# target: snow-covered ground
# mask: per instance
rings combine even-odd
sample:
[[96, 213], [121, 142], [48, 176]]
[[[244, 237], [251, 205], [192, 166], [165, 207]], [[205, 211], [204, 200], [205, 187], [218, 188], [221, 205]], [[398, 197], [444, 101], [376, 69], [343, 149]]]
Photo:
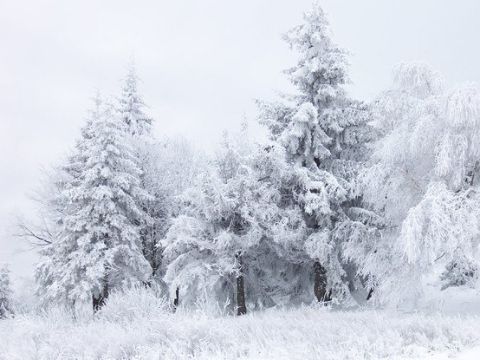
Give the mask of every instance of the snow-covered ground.
[[[10, 360], [41, 359], [320, 359], [480, 359], [480, 317], [470, 314], [406, 313], [383, 310], [338, 311], [309, 307], [291, 310], [276, 309], [258, 312], [241, 317], [206, 315], [200, 312], [180, 312], [173, 314], [165, 310], [162, 305], [156, 306], [150, 300], [150, 306], [136, 309], [121, 304], [98, 315], [95, 319], [84, 315], [74, 320], [65, 312], [54, 310], [42, 315], [20, 315], [13, 319], [0, 321], [0, 359]], [[147, 306], [148, 299], [139, 303]]]
[[149, 289], [139, 288], [111, 295], [105, 307], [93, 318], [89, 308], [80, 309], [74, 316], [69, 312], [55, 307], [45, 311], [37, 308], [22, 294], [15, 318], [0, 321], [0, 360], [59, 359], [156, 359], [323, 359], [387, 359], [480, 360], [480, 295], [476, 290], [456, 287], [437, 293], [432, 291], [416, 304], [417, 312], [369, 309], [339, 310], [309, 306], [293, 309], [275, 309], [253, 312], [241, 317], [225, 315], [216, 307], [200, 302], [198, 311], [180, 309], [173, 314], [162, 296], [156, 295]]

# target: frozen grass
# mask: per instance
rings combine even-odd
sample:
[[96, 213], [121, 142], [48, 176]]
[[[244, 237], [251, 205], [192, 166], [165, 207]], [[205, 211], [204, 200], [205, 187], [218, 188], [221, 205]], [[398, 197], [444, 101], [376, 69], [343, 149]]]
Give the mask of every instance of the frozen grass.
[[270, 310], [241, 317], [211, 316], [198, 312], [181, 311], [172, 315], [163, 301], [145, 293], [114, 297], [105, 310], [93, 319], [86, 313], [78, 314], [75, 321], [68, 312], [54, 309], [42, 314], [24, 314], [8, 320], [0, 321], [0, 359], [12, 360], [19, 359], [236, 359], [444, 359], [470, 352], [472, 348], [480, 346], [480, 318], [474, 315], [448, 315], [365, 310], [349, 311], [338, 311], [308, 307], [291, 310]]
[[43, 316], [21, 316], [0, 323], [0, 358], [9, 360], [18, 359], [185, 359], [193, 358], [206, 359], [333, 359], [422, 358], [439, 353], [453, 354], [479, 344], [480, 328], [480, 319], [476, 317], [443, 317], [436, 315], [402, 315], [385, 312], [364, 311], [360, 312], [332, 312], [308, 308], [290, 311], [273, 311], [236, 318], [203, 316], [199, 314], [164, 314], [153, 317], [144, 317], [129, 321], [112, 321], [101, 318], [90, 321], [81, 320], [75, 321], [61, 313], [51, 312]]

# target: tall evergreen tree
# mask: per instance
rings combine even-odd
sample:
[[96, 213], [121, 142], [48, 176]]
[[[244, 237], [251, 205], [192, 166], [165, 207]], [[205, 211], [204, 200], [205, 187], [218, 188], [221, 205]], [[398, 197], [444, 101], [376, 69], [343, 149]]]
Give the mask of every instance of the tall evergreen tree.
[[126, 137], [130, 142], [136, 155], [139, 160], [138, 164], [142, 173], [140, 177], [140, 187], [151, 195], [148, 200], [144, 199], [136, 199], [138, 208], [142, 212], [136, 221], [141, 228], [142, 253], [150, 264], [152, 271], [149, 284], [160, 279], [160, 272], [162, 252], [159, 243], [165, 232], [164, 228], [168, 217], [168, 210], [159, 191], [154, 178], [158, 169], [155, 163], [156, 159], [156, 144], [154, 144], [152, 133], [153, 119], [147, 115], [145, 110], [146, 106], [138, 90], [139, 79], [133, 62], [128, 65], [127, 75], [124, 80], [121, 93], [117, 101], [117, 111], [126, 131]]
[[150, 266], [143, 256], [141, 248], [140, 229], [135, 219], [144, 216], [136, 203], [138, 198], [147, 201], [150, 197], [140, 186], [140, 171], [137, 158], [125, 136], [125, 124], [119, 121], [111, 106], [98, 106], [82, 132], [82, 136], [76, 147], [76, 152], [67, 168], [75, 167], [75, 176], [65, 187], [62, 193], [66, 200], [66, 206], [59, 239], [47, 247], [44, 252], [47, 258], [38, 268], [37, 275], [43, 294], [48, 298], [70, 302], [92, 299], [94, 309], [99, 309], [111, 290], [147, 280], [150, 270]]
[[[313, 262], [314, 294], [318, 301], [330, 300], [332, 292], [340, 299], [349, 293], [345, 279], [349, 277], [348, 263], [351, 257], [345, 249], [364, 236], [372, 236], [374, 230], [370, 225], [372, 217], [363, 207], [357, 184], [358, 173], [368, 152], [366, 144], [372, 137], [372, 129], [368, 126], [369, 112], [365, 105], [348, 97], [344, 88], [348, 80], [346, 53], [331, 41], [328, 23], [321, 8], [317, 5], [304, 15], [305, 23], [292, 29], [284, 38], [300, 55], [297, 64], [286, 72], [299, 93], [288, 97], [282, 103], [262, 104], [263, 112], [261, 120], [269, 129], [271, 138], [283, 144], [297, 181], [292, 190], [292, 197], [303, 211], [307, 230], [303, 239], [303, 251]], [[354, 282], [347, 284], [352, 288]]]

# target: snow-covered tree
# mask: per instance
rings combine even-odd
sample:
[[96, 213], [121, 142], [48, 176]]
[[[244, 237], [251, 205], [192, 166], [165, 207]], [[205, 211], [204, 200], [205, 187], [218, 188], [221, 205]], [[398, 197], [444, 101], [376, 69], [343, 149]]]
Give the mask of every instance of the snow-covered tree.
[[[165, 249], [164, 255], [169, 264], [167, 269], [166, 278], [171, 287], [172, 292], [179, 288], [183, 304], [193, 304], [205, 290], [217, 302], [235, 302], [238, 315], [246, 313], [248, 304], [255, 306], [271, 294], [267, 294], [267, 286], [258, 285], [263, 280], [268, 281], [267, 263], [272, 263], [272, 255], [276, 253], [270, 240], [275, 229], [279, 230], [282, 226], [275, 207], [281, 197], [277, 187], [271, 186], [271, 181], [278, 181], [278, 166], [271, 166], [273, 151], [251, 145], [245, 140], [248, 136], [240, 134], [233, 141], [226, 138], [210, 169], [200, 177], [196, 185], [182, 195], [183, 210], [174, 220], [164, 241]], [[288, 236], [282, 231], [283, 237]]]
[[373, 214], [363, 208], [358, 185], [358, 173], [368, 154], [367, 143], [373, 138], [373, 131], [368, 124], [371, 114], [365, 105], [348, 97], [343, 86], [348, 82], [346, 53], [331, 40], [328, 23], [321, 8], [316, 4], [312, 10], [304, 15], [305, 23], [291, 30], [286, 36], [286, 40], [299, 54], [298, 63], [286, 72], [298, 90], [297, 94], [286, 98], [285, 102], [270, 104], [262, 104], [263, 113], [261, 121], [270, 129], [271, 138], [283, 144], [296, 179], [292, 197], [303, 211], [307, 230], [300, 246], [310, 260], [304, 263], [312, 263], [314, 271], [314, 293], [318, 301], [330, 300], [331, 294], [340, 300], [349, 294], [345, 279], [349, 276], [346, 272], [348, 262], [356, 257], [356, 251], [344, 251], [356, 243], [376, 234], [372, 222]]
[[[479, 208], [478, 203], [478, 177], [480, 113], [480, 93], [476, 87], [470, 84], [445, 92], [441, 77], [423, 63], [400, 64], [396, 69], [394, 86], [379, 97], [374, 104], [376, 117], [375, 124], [382, 136], [377, 143], [372, 158], [372, 165], [366, 173], [366, 199], [384, 216], [386, 227], [381, 240], [373, 244], [365, 263], [367, 272], [375, 275], [379, 282], [379, 300], [396, 302], [415, 300], [422, 294], [427, 283], [433, 285], [443, 281], [442, 287], [463, 283], [467, 283], [466, 277], [473, 279], [478, 275], [471, 272], [478, 267]], [[466, 275], [460, 276], [460, 269], [464, 269]]]
[[[259, 241], [247, 218], [248, 214], [243, 207], [247, 205], [249, 193], [245, 182], [248, 175], [248, 168], [241, 168], [241, 160], [237, 153], [233, 151], [225, 144], [221, 157], [217, 156], [217, 162], [210, 171], [202, 175], [196, 186], [186, 192], [182, 197], [185, 209], [174, 221], [164, 242], [165, 246], [165, 255], [169, 263], [167, 274], [167, 281], [171, 284], [172, 290], [179, 288], [187, 290], [190, 296], [197, 297], [199, 293], [205, 289], [213, 290], [218, 294], [220, 289], [231, 285], [231, 278], [235, 273], [241, 293], [237, 295], [238, 314], [246, 313], [243, 285], [243, 248], [248, 241], [254, 243]], [[237, 176], [237, 172], [242, 172], [242, 181]], [[188, 294], [183, 297], [188, 302]]]
[[0, 320], [5, 318], [13, 313], [12, 292], [10, 281], [9, 271], [7, 266], [3, 265], [4, 266], [0, 266]]
[[111, 290], [147, 280], [151, 270], [149, 265], [142, 254], [140, 231], [137, 220], [144, 215], [137, 205], [139, 199], [149, 200], [149, 196], [140, 186], [141, 173], [135, 153], [126, 138], [125, 124], [116, 117], [116, 113], [110, 105], [101, 106], [97, 104], [97, 109], [82, 131], [82, 135], [70, 160], [65, 169], [75, 169], [73, 178], [65, 184], [61, 195], [65, 198], [66, 208], [63, 213], [60, 237], [43, 251], [46, 258], [37, 268], [37, 278], [40, 284], [40, 291], [46, 298], [69, 302], [93, 300], [93, 308], [99, 308]]
[[149, 279], [149, 284], [158, 279], [158, 273], [161, 263], [161, 250], [158, 246], [161, 237], [160, 230], [165, 219], [165, 214], [166, 210], [162, 207], [157, 195], [156, 197], [150, 179], [154, 176], [155, 166], [152, 162], [153, 153], [154, 149], [153, 145], [154, 141], [152, 134], [153, 119], [146, 114], [146, 106], [139, 92], [138, 85], [140, 81], [136, 71], [135, 65], [132, 61], [128, 66], [127, 73], [122, 88], [121, 94], [117, 99], [116, 110], [118, 114], [118, 119], [123, 122], [123, 128], [126, 132], [126, 139], [132, 147], [136, 157], [138, 158], [138, 165], [141, 171], [140, 180], [140, 186], [143, 190], [151, 195], [148, 200], [144, 197], [140, 199], [136, 199], [138, 209], [142, 212], [135, 220], [140, 227], [142, 247], [142, 252], [152, 268], [151, 279]]
[[202, 153], [193, 148], [184, 138], [163, 138], [159, 141], [144, 143], [143, 147], [142, 168], [145, 169], [142, 178], [142, 185], [152, 195], [152, 199], [144, 204], [152, 220], [144, 228], [142, 232], [143, 253], [152, 267], [152, 280], [161, 281], [165, 270], [162, 262], [163, 252], [161, 241], [165, 236], [172, 222], [173, 218], [179, 214], [181, 206], [178, 196], [185, 190], [193, 185], [196, 177], [205, 166]]
[[146, 106], [141, 95], [138, 93], [138, 87], [139, 79], [134, 65], [132, 62], [128, 67], [127, 74], [122, 87], [121, 95], [118, 99], [118, 103], [117, 110], [120, 114], [120, 118], [125, 124], [128, 132], [134, 135], [138, 136], [147, 135], [150, 137], [153, 123], [153, 119], [145, 113]]
[[[137, 222], [141, 228], [142, 250], [152, 269], [151, 279], [149, 279], [149, 283], [161, 281], [162, 273], [161, 267], [162, 249], [159, 243], [168, 228], [172, 214], [172, 198], [182, 189], [181, 182], [189, 178], [187, 167], [183, 173], [185, 179], [177, 179], [177, 189], [172, 189], [168, 175], [172, 173], [175, 166], [171, 163], [163, 163], [162, 160], [172, 155], [172, 146], [165, 146], [164, 142], [156, 142], [152, 133], [153, 119], [146, 114], [146, 106], [138, 88], [139, 81], [134, 64], [132, 62], [128, 68], [128, 72], [123, 85], [121, 94], [117, 101], [117, 110], [120, 119], [124, 122], [128, 137], [139, 160], [139, 166], [142, 173], [140, 179], [140, 187], [151, 195], [149, 200], [137, 199], [138, 208], [143, 212], [143, 216], [138, 217]], [[176, 160], [183, 163], [178, 157]]]

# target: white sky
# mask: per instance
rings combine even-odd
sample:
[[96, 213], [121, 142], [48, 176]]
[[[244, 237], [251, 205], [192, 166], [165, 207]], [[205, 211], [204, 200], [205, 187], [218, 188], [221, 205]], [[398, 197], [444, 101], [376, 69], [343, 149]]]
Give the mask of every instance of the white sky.
[[[294, 58], [280, 35], [301, 21], [302, 11], [310, 7], [311, 0], [168, 0], [147, 1], [99, 0], [0, 0], [0, 261], [9, 262], [16, 275], [27, 276], [31, 273], [34, 254], [25, 250], [26, 245], [11, 235], [12, 214], [32, 212], [26, 194], [36, 188], [41, 167], [54, 163], [74, 142], [95, 88], [106, 94], [116, 94], [127, 63], [134, 53], [139, 74], [143, 80], [141, 88], [151, 113], [156, 119], [156, 133], [161, 134], [182, 134], [206, 149], [216, 143], [222, 130], [238, 126], [244, 114], [250, 119], [255, 117], [254, 98], [271, 98], [277, 90], [287, 89], [288, 84], [280, 71], [292, 65]], [[388, 84], [392, 66], [400, 61], [421, 60], [430, 63], [452, 83], [480, 80], [479, 20], [480, 4], [479, 0], [361, 0], [320, 0], [328, 14], [336, 41], [351, 52], [352, 94], [363, 99], [371, 98]]]

